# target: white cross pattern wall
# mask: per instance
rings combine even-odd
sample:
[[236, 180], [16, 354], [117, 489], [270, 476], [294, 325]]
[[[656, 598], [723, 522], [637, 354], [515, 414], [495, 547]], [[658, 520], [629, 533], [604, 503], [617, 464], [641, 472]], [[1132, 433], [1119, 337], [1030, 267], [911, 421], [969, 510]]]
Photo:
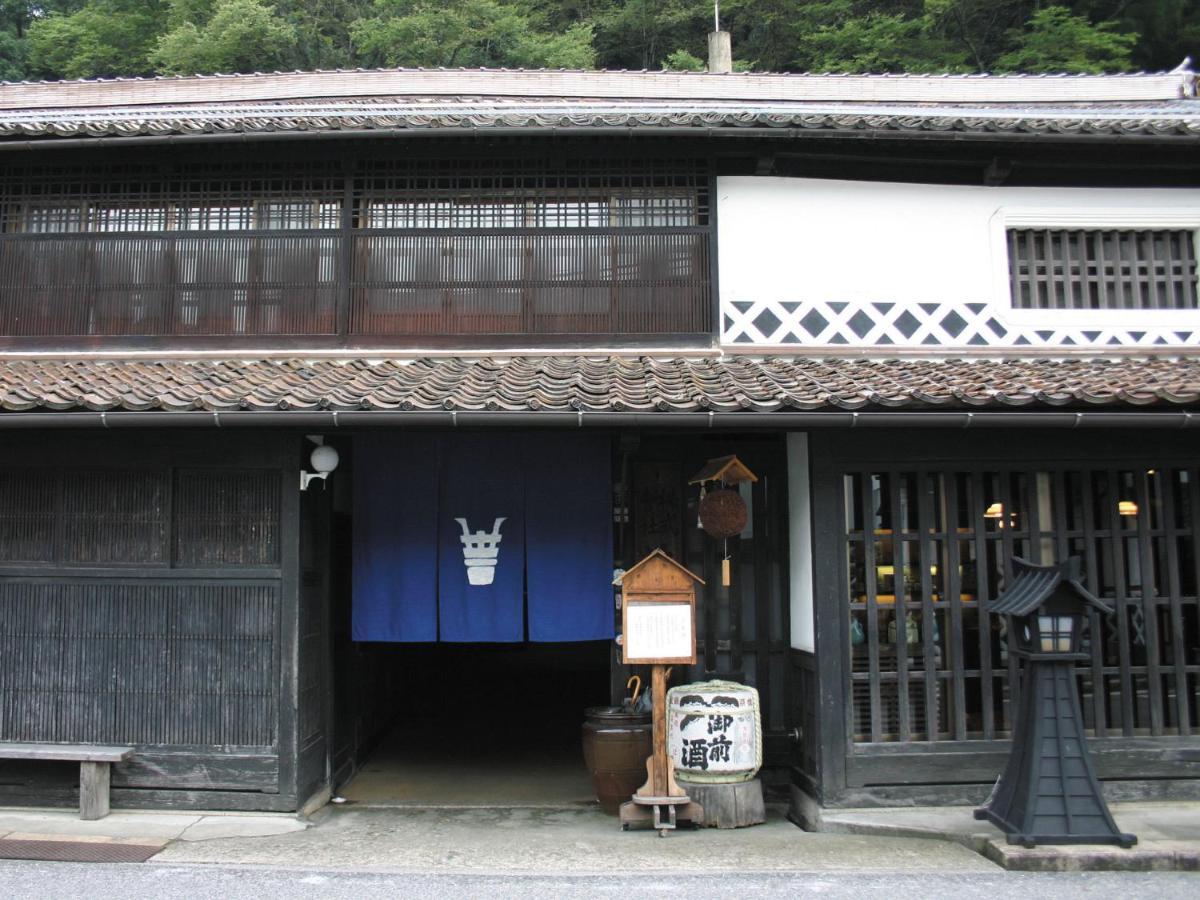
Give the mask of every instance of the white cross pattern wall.
[[1014, 322], [1009, 309], [982, 302], [811, 301], [736, 301], [722, 303], [722, 343], [741, 346], [816, 347], [830, 348], [875, 347], [984, 349], [998, 347], [1019, 349], [1036, 347], [1089, 348], [1144, 347], [1151, 348], [1200, 346], [1200, 329], [1178, 327], [1179, 316], [1173, 316], [1174, 328], [1170, 323], [1154, 324], [1153, 316], [1141, 315], [1147, 325], [1115, 327], [1103, 324], [1103, 316], [1080, 310], [1038, 312], [1038, 323]]

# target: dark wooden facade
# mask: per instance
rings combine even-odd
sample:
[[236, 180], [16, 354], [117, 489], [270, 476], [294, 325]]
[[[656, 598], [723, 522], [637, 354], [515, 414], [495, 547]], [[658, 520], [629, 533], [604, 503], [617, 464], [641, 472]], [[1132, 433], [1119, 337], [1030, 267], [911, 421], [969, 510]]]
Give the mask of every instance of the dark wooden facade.
[[[297, 433], [274, 431], [237, 435], [195, 430], [122, 435], [86, 433], [67, 442], [30, 432], [5, 441], [0, 453], [0, 699], [0, 741], [116, 741], [135, 745], [134, 759], [113, 769], [113, 805], [285, 810], [298, 808], [349, 778], [395, 713], [394, 698], [412, 686], [398, 683], [388, 661], [355, 649], [349, 638], [349, 487], [353, 464], [353, 434], [336, 437], [345, 460], [327, 490], [296, 490], [307, 441]], [[733, 676], [760, 687], [769, 763], [781, 778], [790, 760], [787, 670], [787, 520], [785, 464], [781, 436], [625, 434], [613, 434], [615, 472], [630, 513], [617, 526], [619, 565], [650, 545], [668, 547], [710, 577], [698, 600], [699, 662], [677, 671], [675, 681]], [[685, 479], [708, 458], [735, 451], [761, 477], [747, 488], [752, 523], [741, 538], [729, 541], [735, 576], [729, 588], [720, 587], [721, 545], [695, 527], [698, 492]], [[71, 804], [76, 798], [66, 768], [6, 762], [0, 769], [0, 803]], [[620, 697], [629, 670], [613, 656], [613, 694]]]
[[[1041, 561], [1082, 554], [1090, 586], [1119, 609], [1114, 621], [1090, 621], [1092, 662], [1080, 671], [1086, 725], [1095, 735], [1099, 773], [1118, 795], [1153, 797], [1197, 790], [1181, 760], [1195, 758], [1199, 720], [1200, 473], [1193, 439], [1157, 437], [1149, 448], [1135, 431], [1072, 435], [814, 430], [810, 435], [817, 646], [815, 654], [789, 647], [788, 555], [806, 552], [789, 533], [784, 434], [680, 433], [643, 427], [613, 434], [617, 566], [661, 547], [707, 579], [698, 608], [699, 662], [675, 680], [733, 676], [761, 690], [768, 774], [777, 780], [791, 770], [796, 784], [826, 803], [980, 801], [1002, 767], [1018, 685], [1007, 641], [980, 606], [1000, 585], [1013, 552]], [[994, 146], [930, 146], [903, 157], [847, 138], [810, 145], [630, 142], [451, 142], [397, 150], [331, 141], [301, 155], [276, 148], [67, 153], [11, 159], [0, 180], [0, 347], [11, 350], [455, 347], [712, 344], [717, 321], [714, 178], [720, 172], [978, 182], [993, 161]], [[336, 437], [346, 461], [326, 490], [296, 490], [308, 444], [299, 432], [157, 431], [120, 435], [30, 431], [0, 442], [0, 741], [128, 741], [138, 752], [113, 772], [114, 804], [294, 810], [350, 776], [388, 712], [387, 668], [351, 647], [348, 625], [350, 511], [344, 494], [353, 458], [353, 434]], [[1112, 170], [1122, 151], [1051, 148], [1018, 152], [1013, 179], [1024, 183], [1184, 183], [1195, 176], [1192, 157], [1165, 150], [1160, 169]], [[685, 481], [710, 458], [735, 452], [760, 478], [744, 488], [751, 526], [730, 544], [733, 584], [721, 587], [721, 546], [695, 527], [697, 494]], [[0, 766], [0, 803], [74, 801], [74, 790], [49, 791], [42, 767]], [[611, 697], [622, 696], [627, 672], [613, 656]]]
[[1200, 603], [1197, 592], [1199, 486], [1194, 438], [1158, 438], [1152, 446], [1133, 429], [1091, 437], [1032, 432], [973, 434], [927, 431], [871, 434], [871, 440], [831, 430], [812, 434], [818, 653], [795, 655], [803, 706], [839, 712], [805, 719], [798, 783], [829, 805], [857, 805], [881, 802], [980, 802], [1004, 765], [1020, 683], [1010, 635], [981, 606], [1004, 583], [1012, 555], [1048, 562], [1079, 554], [1089, 588], [1117, 609], [1112, 618], [1090, 613], [1085, 641], [1091, 662], [1078, 668], [1084, 717], [1100, 775], [1113, 797], [1193, 796], [1200, 787], [1195, 766], [1200, 695]]
[[[0, 740], [130, 743], [139, 749], [129, 762], [115, 765], [112, 777], [114, 805], [159, 805], [288, 810], [296, 806], [298, 565], [296, 472], [299, 466], [299, 438], [278, 435], [156, 434], [145, 436], [73, 435], [70, 440], [31, 434], [8, 436], [0, 447], [0, 607]], [[6, 762], [0, 777], [0, 802], [74, 802], [74, 791], [48, 792], [38, 766]]]

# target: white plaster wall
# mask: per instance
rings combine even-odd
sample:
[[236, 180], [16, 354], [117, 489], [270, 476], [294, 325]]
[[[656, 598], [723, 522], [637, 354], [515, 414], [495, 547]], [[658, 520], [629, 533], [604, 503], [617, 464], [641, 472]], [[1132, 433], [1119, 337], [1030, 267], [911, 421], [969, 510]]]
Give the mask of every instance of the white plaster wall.
[[[717, 179], [720, 295], [723, 309], [738, 301], [759, 303], [804, 302], [986, 303], [1002, 312], [1007, 309], [1007, 261], [1003, 238], [1005, 222], [1013, 216], [1050, 225], [1057, 217], [1072, 225], [1096, 216], [1102, 222], [1169, 220], [1171, 227], [1200, 226], [1200, 189], [1042, 188], [962, 186], [742, 176]], [[1145, 314], [1117, 312], [1107, 324], [1138, 327]], [[1032, 322], [1065, 322], [1058, 311], [1034, 311]], [[1019, 323], [1030, 313], [1013, 311], [1004, 324]]]
[[1003, 207], [1054, 207], [1070, 210], [1092, 208], [1142, 210], [1200, 208], [1200, 189], [1093, 189], [954, 186], [746, 176], [718, 178], [718, 232], [721, 299], [780, 300], [807, 298], [828, 300], [983, 301], [990, 299], [992, 262], [991, 219]]

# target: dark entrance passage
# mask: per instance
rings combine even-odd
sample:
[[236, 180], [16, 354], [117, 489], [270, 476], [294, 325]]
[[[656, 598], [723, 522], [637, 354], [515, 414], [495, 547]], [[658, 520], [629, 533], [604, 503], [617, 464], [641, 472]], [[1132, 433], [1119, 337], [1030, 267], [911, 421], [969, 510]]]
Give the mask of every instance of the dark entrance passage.
[[501, 644], [353, 645], [351, 651], [359, 662], [360, 694], [364, 702], [356, 727], [360, 736], [357, 770], [337, 791], [349, 801], [365, 805], [556, 806], [583, 804], [593, 801], [590, 778], [581, 759], [580, 731], [585, 707], [606, 703], [609, 689], [609, 641], [562, 644]]
[[[591, 781], [583, 765], [580, 732], [586, 707], [608, 705], [624, 696], [630, 668], [612, 662], [613, 641], [497, 643], [397, 642], [352, 637], [354, 499], [350, 490], [361, 447], [343, 438], [341, 473], [329, 492], [309, 491], [302, 498], [302, 616], [299, 684], [301, 749], [298, 765], [303, 796], [318, 801], [328, 789], [358, 803], [390, 805], [566, 805], [592, 800]], [[622, 500], [612, 562], [624, 569], [658, 546], [706, 578], [698, 619], [702, 662], [675, 670], [674, 684], [725, 676], [758, 687], [762, 698], [766, 764], [782, 774], [794, 755], [788, 703], [787, 508], [784, 446], [778, 435], [646, 435], [614, 444], [614, 496]], [[750, 520], [743, 534], [725, 544], [707, 538], [696, 526], [698, 494], [686, 481], [710, 459], [733, 452], [760, 478], [744, 492]], [[721, 584], [721, 554], [727, 550], [734, 563], [730, 586]]]

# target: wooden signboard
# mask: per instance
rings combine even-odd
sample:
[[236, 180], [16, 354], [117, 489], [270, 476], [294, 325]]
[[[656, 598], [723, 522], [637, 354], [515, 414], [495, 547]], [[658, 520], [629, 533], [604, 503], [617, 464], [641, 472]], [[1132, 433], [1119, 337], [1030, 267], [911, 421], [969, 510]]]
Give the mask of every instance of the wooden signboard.
[[696, 606], [695, 585], [705, 582], [660, 550], [656, 550], [624, 574], [622, 581], [622, 643], [624, 664], [660, 665], [691, 664], [696, 663]]
[[696, 663], [695, 585], [704, 581], [658, 549], [625, 573], [622, 580], [622, 639], [623, 661], [627, 664], [647, 664], [652, 666], [653, 736], [651, 756], [647, 760], [647, 781], [620, 810], [622, 828], [641, 822], [650, 824], [663, 835], [674, 829], [678, 810], [682, 818], [701, 821], [703, 809], [691, 801], [676, 784], [673, 765], [668, 755], [665, 712], [667, 665]]

